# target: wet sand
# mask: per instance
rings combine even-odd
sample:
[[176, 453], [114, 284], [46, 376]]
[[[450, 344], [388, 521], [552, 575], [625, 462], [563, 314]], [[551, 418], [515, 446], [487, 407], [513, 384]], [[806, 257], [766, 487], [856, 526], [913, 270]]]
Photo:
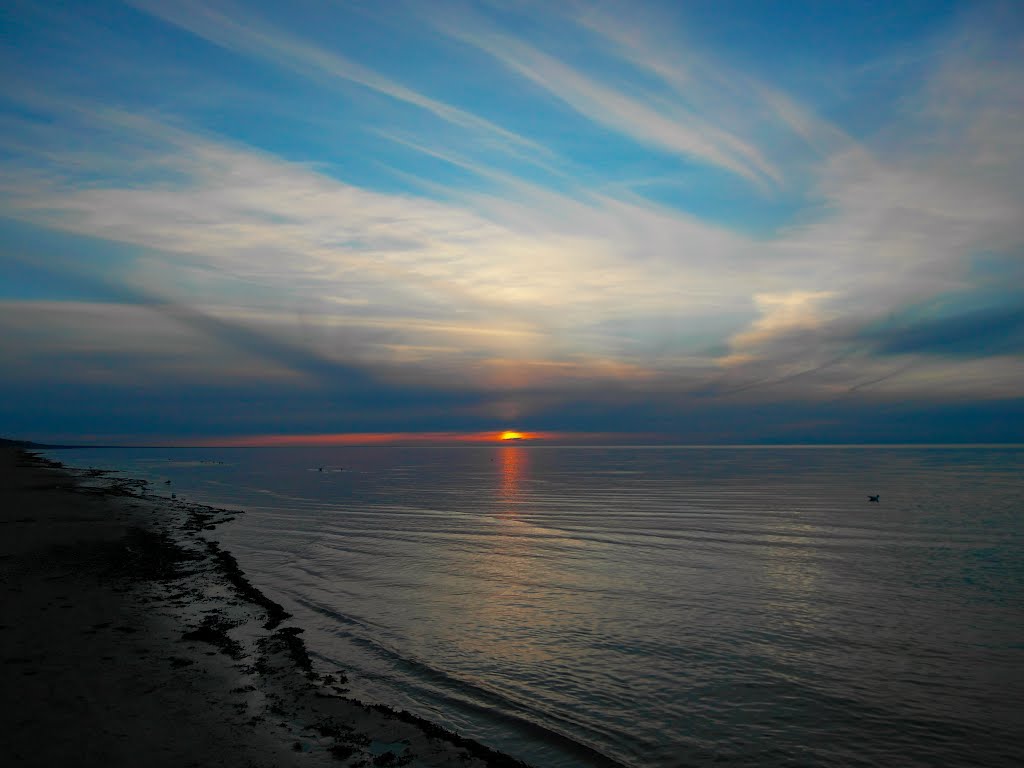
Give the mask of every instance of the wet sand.
[[525, 764], [408, 714], [348, 699], [344, 670], [323, 668], [308, 655], [300, 628], [289, 622], [289, 615], [248, 581], [231, 555], [216, 544], [215, 528], [234, 514], [194, 504], [172, 502], [147, 494], [143, 483], [95, 471], [66, 469], [14, 448], [0, 447], [0, 580], [4, 593], [0, 627], [0, 762], [21, 766], [400, 766], [521, 767]]

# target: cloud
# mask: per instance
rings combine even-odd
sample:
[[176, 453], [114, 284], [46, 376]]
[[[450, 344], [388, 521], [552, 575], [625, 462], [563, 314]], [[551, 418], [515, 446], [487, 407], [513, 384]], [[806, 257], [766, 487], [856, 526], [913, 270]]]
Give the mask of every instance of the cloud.
[[453, 38], [473, 46], [496, 59], [509, 69], [557, 97], [574, 110], [594, 122], [615, 130], [640, 142], [725, 169], [761, 186], [780, 180], [780, 172], [763, 158], [758, 150], [729, 132], [706, 121], [696, 113], [680, 104], [658, 107], [651, 98], [636, 98], [584, 74], [521, 40], [486, 29], [472, 29], [461, 19], [458, 23], [443, 25], [443, 30]]
[[380, 387], [380, 383], [372, 384], [364, 372], [277, 337], [270, 328], [264, 330], [190, 306], [109, 285], [110, 292], [118, 294], [122, 301], [0, 301], [0, 316], [13, 335], [2, 344], [6, 354], [19, 361], [18, 376], [39, 375], [58, 360], [71, 365], [78, 379], [102, 378], [169, 376], [185, 384], [209, 378], [212, 370], [221, 386], [240, 379], [288, 380], [291, 385], [302, 387], [304, 377], [321, 386], [334, 386], [338, 392]]
[[306, 74], [313, 74], [357, 85], [426, 111], [447, 122], [488, 135], [512, 146], [543, 153], [548, 151], [538, 144], [477, 115], [430, 97], [392, 80], [337, 52], [324, 49], [259, 22], [255, 17], [225, 3], [220, 4], [224, 11], [216, 10], [208, 5], [185, 0], [170, 4], [148, 0], [127, 0], [135, 7], [222, 47], [270, 61], [278, 65]]
[[[28, 220], [80, 234], [128, 243], [145, 249], [126, 277], [139, 282], [137, 287], [162, 293], [190, 291], [210, 302], [233, 281], [246, 281], [250, 299], [272, 289], [275, 303], [293, 299], [314, 314], [393, 333], [390, 344], [445, 346], [442, 329], [463, 329], [454, 346], [463, 348], [471, 335], [476, 352], [508, 357], [517, 344], [521, 355], [548, 355], [554, 351], [544, 336], [569, 334], [595, 316], [664, 309], [686, 315], [727, 296], [707, 270], [743, 257], [744, 240], [690, 218], [610, 199], [574, 200], [523, 185], [523, 201], [466, 196], [487, 214], [410, 195], [386, 195], [355, 187], [303, 166], [147, 120], [115, 117], [135, 138], [125, 135], [126, 178], [81, 185], [76, 177], [37, 179], [12, 187], [7, 198], [9, 210]], [[174, 180], [151, 182], [154, 168], [174, 167]], [[88, 175], [89, 169], [80, 165], [67, 168]]]
[[720, 360], [723, 365], [752, 361], [758, 349], [781, 337], [788, 337], [800, 332], [812, 331], [821, 327], [827, 317], [820, 305], [835, 294], [829, 292], [793, 291], [795, 292], [755, 294], [754, 300], [761, 315], [748, 328], [730, 338], [731, 354]]
[[1024, 356], [1024, 307], [1019, 306], [997, 307], [963, 313], [947, 317], [933, 318], [906, 323], [893, 323], [881, 328], [870, 329], [861, 334], [860, 339], [871, 344], [878, 353], [884, 355], [899, 355], [920, 354], [933, 356], [959, 358], [975, 358], [1009, 354]]
[[[597, 3], [563, 5], [566, 16], [580, 28], [594, 35], [603, 47], [609, 47], [638, 70], [656, 78], [669, 88], [679, 109], [695, 114], [708, 115], [729, 130], [709, 131], [709, 125], [698, 122], [694, 125], [703, 132], [709, 132], [729, 150], [740, 156], [753, 169], [779, 184], [803, 164], [855, 143], [848, 135], [781, 90], [759, 80], [754, 73], [738, 71], [707, 49], [696, 35], [658, 14], [653, 8], [637, 9], [620, 4]], [[779, 160], [771, 161], [769, 147], [785, 159], [785, 172]], [[794, 146], [794, 136], [802, 140], [802, 146]]]

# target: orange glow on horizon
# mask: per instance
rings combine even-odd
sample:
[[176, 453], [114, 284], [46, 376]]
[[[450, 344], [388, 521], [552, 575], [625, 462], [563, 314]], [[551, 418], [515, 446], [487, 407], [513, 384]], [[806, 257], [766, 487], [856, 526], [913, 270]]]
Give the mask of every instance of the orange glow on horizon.
[[585, 437], [581, 434], [553, 432], [522, 432], [507, 430], [500, 432], [480, 432], [472, 433], [450, 432], [386, 432], [306, 434], [278, 434], [208, 439], [199, 444], [211, 447], [257, 447], [342, 446], [452, 444], [474, 444], [501, 443], [511, 441], [518, 443], [548, 440], [562, 440], [574, 437]]

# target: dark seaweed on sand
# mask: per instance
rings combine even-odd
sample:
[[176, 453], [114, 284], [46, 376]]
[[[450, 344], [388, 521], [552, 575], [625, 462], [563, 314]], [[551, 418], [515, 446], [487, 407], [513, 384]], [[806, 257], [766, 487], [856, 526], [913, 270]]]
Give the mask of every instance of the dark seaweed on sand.
[[235, 558], [230, 552], [220, 549], [216, 542], [208, 542], [207, 546], [210, 553], [215, 559], [228, 580], [244, 599], [265, 609], [268, 619], [263, 628], [268, 629], [274, 629], [285, 619], [290, 618], [291, 614], [287, 613], [281, 605], [267, 597], [249, 581], [241, 570]]
[[183, 633], [182, 640], [189, 641], [199, 641], [209, 643], [233, 659], [241, 659], [244, 655], [242, 645], [228, 635], [228, 630], [233, 629], [236, 625], [217, 615], [211, 614], [206, 616], [198, 629]]

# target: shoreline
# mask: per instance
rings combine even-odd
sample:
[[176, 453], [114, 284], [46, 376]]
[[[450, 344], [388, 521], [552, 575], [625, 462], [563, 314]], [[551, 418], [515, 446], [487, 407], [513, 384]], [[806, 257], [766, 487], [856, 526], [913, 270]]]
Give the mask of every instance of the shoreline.
[[468, 768], [527, 768], [526, 764], [410, 713], [347, 697], [345, 670], [314, 668], [298, 627], [288, 624], [289, 614], [248, 580], [233, 556], [208, 534], [240, 513], [148, 494], [145, 481], [116, 477], [105, 471], [68, 468], [21, 448], [0, 446], [0, 572], [9, 599], [0, 623], [0, 648], [5, 679], [0, 707], [17, 714], [0, 724], [0, 752], [21, 766], [80, 765], [369, 766], [464, 766]]

